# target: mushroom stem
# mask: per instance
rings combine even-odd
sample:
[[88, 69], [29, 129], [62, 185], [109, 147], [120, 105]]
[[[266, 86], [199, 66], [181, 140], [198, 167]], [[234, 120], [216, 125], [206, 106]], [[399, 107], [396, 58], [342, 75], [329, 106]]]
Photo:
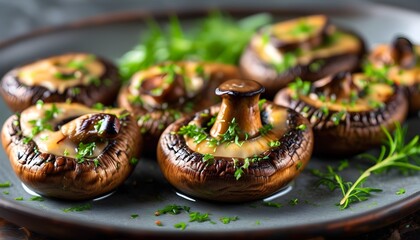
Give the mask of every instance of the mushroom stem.
[[218, 138], [228, 131], [230, 124], [234, 121], [237, 123], [240, 130], [238, 134], [239, 140], [243, 140], [249, 137], [254, 137], [259, 135], [259, 131], [262, 127], [262, 123], [258, 103], [260, 94], [265, 90], [263, 86], [254, 81], [248, 80], [231, 79], [221, 84], [216, 90], [216, 95], [222, 96], [222, 101], [220, 109], [215, 122], [210, 131], [210, 135], [215, 138]]

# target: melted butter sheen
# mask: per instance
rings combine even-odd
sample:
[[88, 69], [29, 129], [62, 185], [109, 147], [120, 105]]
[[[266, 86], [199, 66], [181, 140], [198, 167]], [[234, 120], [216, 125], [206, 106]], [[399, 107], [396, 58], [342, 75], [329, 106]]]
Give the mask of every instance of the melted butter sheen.
[[[355, 53], [359, 51], [360, 47], [360, 43], [358, 39], [352, 35], [340, 31], [339, 35], [333, 44], [310, 50], [304, 51], [300, 56], [296, 56], [297, 58], [297, 64], [306, 65], [310, 63], [314, 59], [320, 59], [327, 58], [333, 56], [350, 53]], [[279, 63], [283, 62], [284, 57], [284, 53], [275, 48], [272, 44], [268, 43], [264, 43], [261, 37], [253, 39], [253, 45], [255, 49], [261, 60], [267, 63]]]
[[[19, 80], [24, 84], [28, 86], [42, 86], [53, 92], [57, 91], [60, 94], [66, 91], [66, 89], [79, 85], [89, 85], [92, 81], [92, 77], [97, 78], [101, 77], [105, 71], [104, 65], [93, 57], [92, 55], [80, 53], [75, 53], [73, 54], [68, 54], [56, 56], [40, 60], [28, 65], [21, 67], [18, 71]], [[66, 74], [73, 73], [76, 72], [75, 78], [63, 79], [56, 76], [59, 74]], [[70, 63], [81, 63], [86, 71], [83, 75], [82, 73]]]
[[[53, 154], [57, 156], [64, 156], [74, 158], [77, 156], [77, 150], [79, 143], [74, 143], [60, 131], [43, 130], [31, 139], [36, 143], [36, 144], [40, 152]], [[54, 105], [59, 109], [59, 113], [47, 123], [54, 127], [58, 123], [66, 119], [78, 117], [86, 114], [99, 113], [109, 113], [119, 116], [123, 110], [119, 109], [99, 110], [91, 109], [83, 105], [74, 103], [70, 104], [64, 103], [57, 103]], [[33, 106], [23, 111], [20, 118], [20, 125], [24, 136], [30, 136], [33, 128], [32, 120], [43, 119], [45, 118], [45, 112], [52, 108], [52, 104], [45, 104], [42, 108], [35, 106]], [[86, 157], [91, 157], [93, 158], [99, 156], [104, 150], [107, 145], [107, 142], [97, 142], [93, 155]]]

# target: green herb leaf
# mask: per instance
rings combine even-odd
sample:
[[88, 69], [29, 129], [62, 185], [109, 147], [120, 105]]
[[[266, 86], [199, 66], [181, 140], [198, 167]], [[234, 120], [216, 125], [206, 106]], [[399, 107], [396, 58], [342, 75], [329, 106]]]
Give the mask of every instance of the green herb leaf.
[[89, 210], [91, 210], [92, 206], [90, 203], [86, 203], [88, 204], [83, 204], [71, 207], [64, 209], [63, 208], [63, 212], [79, 212]]
[[239, 20], [235, 20], [229, 16], [218, 12], [214, 12], [207, 17], [196, 22], [186, 30], [181, 26], [176, 16], [171, 17], [169, 26], [167, 30], [162, 28], [157, 22], [149, 21], [149, 29], [144, 33], [140, 43], [131, 50], [122, 56], [118, 61], [119, 69], [123, 79], [128, 80], [136, 72], [161, 62], [168, 61], [190, 60], [220, 62], [230, 64], [237, 64], [244, 48], [248, 43], [251, 37], [258, 28], [271, 22], [271, 16], [266, 14], [259, 14], [250, 16]]
[[396, 193], [396, 195], [402, 195], [406, 193], [406, 190], [404, 188], [400, 188]]
[[229, 224], [230, 222], [239, 220], [239, 217], [237, 216], [233, 216], [235, 217], [222, 217], [219, 219], [221, 223], [222, 222], [224, 224]]
[[202, 222], [209, 221], [211, 220], [209, 216], [209, 213], [192, 212], [190, 212], [189, 215], [190, 219], [189, 222]]
[[2, 183], [0, 183], [0, 188], [7, 188], [11, 187], [11, 182], [10, 181], [6, 181]]
[[184, 222], [179, 222], [175, 224], [174, 223], [174, 227], [178, 229], [185, 230], [187, 226], [188, 225]]
[[178, 214], [182, 212], [180, 211], [184, 211], [188, 212], [190, 211], [190, 207], [177, 205], [173, 204], [172, 205], [168, 205], [163, 208], [156, 211], [155, 214], [157, 216], [168, 213], [173, 215], [177, 215]]

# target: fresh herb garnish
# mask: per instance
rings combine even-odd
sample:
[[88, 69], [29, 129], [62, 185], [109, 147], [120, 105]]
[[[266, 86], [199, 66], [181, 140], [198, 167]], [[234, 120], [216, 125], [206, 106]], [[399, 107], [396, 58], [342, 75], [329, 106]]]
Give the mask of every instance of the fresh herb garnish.
[[272, 202], [263, 202], [263, 206], [278, 208], [280, 208], [284, 206], [280, 203]]
[[188, 225], [184, 222], [179, 222], [175, 224], [174, 223], [174, 227], [178, 229], [185, 230], [185, 229], [187, 226]]
[[406, 190], [404, 188], [400, 188], [396, 193], [396, 195], [402, 195], [406, 193]]
[[15, 200], [18, 201], [23, 201], [24, 199], [21, 195], [20, 197], [16, 197]]
[[209, 221], [211, 220], [209, 216], [209, 213], [192, 212], [189, 213], [190, 220], [189, 218], [189, 222], [204, 222]]
[[278, 140], [274, 141], [271, 141], [268, 143], [269, 147], [277, 147], [281, 145], [280, 141]]
[[95, 130], [98, 134], [102, 134], [106, 129], [106, 124], [105, 119], [100, 119], [99, 121], [94, 124], [94, 128]]
[[137, 214], [132, 214], [130, 215], [131, 219], [135, 219], [139, 217], [139, 215]]
[[160, 209], [155, 212], [155, 216], [159, 216], [160, 215], [170, 213], [168, 214], [176, 215], [180, 213], [183, 211], [189, 212], [190, 211], [190, 207], [186, 206], [182, 206], [173, 204], [172, 205], [168, 205], [166, 206], [162, 209]]
[[199, 143], [206, 139], [207, 137], [207, 133], [205, 132], [205, 128], [198, 127], [197, 125], [193, 124], [187, 124], [189, 125], [182, 126], [178, 132], [177, 133], [181, 135], [185, 135], [190, 138], [193, 138], [195, 143]]
[[233, 216], [235, 217], [223, 217], [219, 218], [220, 222], [222, 222], [224, 224], [229, 224], [230, 222], [239, 220], [239, 217], [237, 216]]
[[87, 143], [80, 142], [78, 148], [76, 149], [77, 151], [76, 158], [79, 164], [84, 162], [86, 157], [92, 156], [96, 147], [96, 143], [95, 142]]
[[265, 124], [264, 126], [259, 129], [259, 133], [262, 135], [266, 135], [267, 133], [273, 129], [273, 125], [271, 124]]
[[30, 198], [30, 201], [40, 201], [40, 202], [44, 201], [44, 198], [40, 196], [34, 196]]
[[135, 157], [132, 157], [129, 162], [130, 162], [131, 165], [136, 165], [138, 163], [139, 159]]
[[197, 22], [193, 27], [189, 27], [188, 31], [182, 28], [176, 17], [172, 17], [167, 31], [162, 28], [157, 22], [149, 21], [149, 30], [144, 33], [140, 43], [122, 57], [119, 61], [119, 68], [122, 76], [126, 81], [136, 72], [156, 64], [166, 61], [193, 60], [218, 62], [230, 64], [237, 64], [239, 60], [240, 55], [252, 36], [258, 28], [271, 22], [271, 16], [266, 14], [258, 14], [236, 21], [231, 17], [219, 12], [214, 12], [207, 17]]
[[297, 62], [297, 58], [294, 53], [287, 52], [283, 54], [283, 58], [281, 62], [273, 62], [271, 63], [275, 69], [277, 73], [282, 73], [287, 70], [294, 66]]
[[207, 153], [203, 155], [203, 162], [206, 162], [208, 164], [212, 164], [212, 163], [214, 160], [214, 155], [212, 154]]
[[294, 82], [288, 84], [288, 88], [293, 91], [291, 95], [294, 100], [298, 99], [300, 95], [306, 96], [310, 93], [312, 85], [311, 82], [307, 81], [303, 81], [301, 78], [297, 78]]
[[341, 111], [333, 113], [331, 116], [331, 119], [334, 124], [334, 125], [338, 125], [340, 122], [341, 121], [345, 119], [347, 112], [348, 111], [342, 110]]
[[10, 181], [5, 181], [7, 182], [0, 183], [0, 188], [6, 188], [11, 187], [11, 185]]
[[307, 125], [303, 124], [301, 124], [297, 126], [296, 129], [301, 130], [303, 131], [307, 129]]
[[[23, 142], [26, 144], [30, 142], [36, 135], [45, 130], [52, 130], [52, 125], [47, 122], [55, 118], [60, 112], [60, 111], [55, 104], [52, 104], [50, 109], [45, 110], [43, 118], [31, 120], [28, 123], [32, 125], [32, 127], [31, 134], [23, 139]], [[40, 100], [38, 101], [37, 102], [37, 107], [40, 108], [44, 107], [44, 103]]]
[[318, 184], [327, 186], [331, 191], [338, 188], [341, 190], [343, 197], [339, 203], [340, 208], [343, 209], [347, 208], [353, 203], [367, 200], [373, 192], [378, 192], [382, 191], [381, 189], [366, 187], [363, 186], [364, 183], [372, 173], [380, 173], [394, 169], [399, 170], [402, 174], [407, 174], [411, 171], [420, 171], [420, 167], [417, 161], [420, 154], [420, 146], [419, 135], [416, 136], [407, 143], [405, 141], [407, 128], [399, 126], [401, 125], [396, 122], [396, 129], [392, 136], [384, 127], [383, 130], [387, 138], [385, 143], [381, 148], [380, 154], [377, 156], [370, 154], [362, 154], [358, 156], [371, 161], [375, 164], [362, 172], [362, 173], [355, 182], [345, 182], [333, 167], [327, 165], [327, 173], [323, 173], [318, 170], [313, 170], [312, 173], [320, 178]]
[[299, 203], [299, 199], [297, 198], [293, 198], [295, 199], [291, 199], [289, 202], [289, 205], [294, 206], [298, 204]]
[[86, 203], [88, 204], [83, 204], [67, 208], [63, 209], [63, 212], [79, 212], [87, 210], [91, 210], [92, 206], [90, 203]]
[[303, 19], [299, 21], [294, 28], [292, 28], [290, 33], [293, 35], [297, 36], [300, 35], [305, 35], [309, 34], [313, 32], [315, 28], [316, 27], [312, 25], [306, 20]]

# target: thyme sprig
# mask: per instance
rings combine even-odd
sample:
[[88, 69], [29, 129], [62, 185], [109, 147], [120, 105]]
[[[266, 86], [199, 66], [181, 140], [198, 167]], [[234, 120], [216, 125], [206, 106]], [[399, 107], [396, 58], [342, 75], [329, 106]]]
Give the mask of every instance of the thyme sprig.
[[396, 131], [392, 134], [384, 128], [382, 129], [386, 136], [386, 142], [382, 145], [381, 150], [378, 156], [371, 154], [362, 154], [358, 157], [373, 161], [374, 165], [365, 170], [354, 182], [345, 182], [339, 174], [339, 169], [336, 169], [330, 166], [327, 166], [327, 172], [323, 173], [318, 170], [312, 171], [312, 173], [320, 178], [317, 184], [326, 186], [332, 191], [338, 188], [342, 191], [342, 198], [338, 204], [341, 209], [346, 209], [353, 203], [367, 200], [373, 193], [383, 191], [380, 189], [362, 186], [365, 182], [372, 174], [372, 173], [377, 174], [390, 171], [395, 169], [399, 171], [403, 174], [407, 174], [411, 171], [420, 171], [420, 165], [419, 161], [420, 153], [420, 147], [419, 134], [406, 143], [406, 136], [407, 128], [403, 127], [399, 124], [396, 124]]

